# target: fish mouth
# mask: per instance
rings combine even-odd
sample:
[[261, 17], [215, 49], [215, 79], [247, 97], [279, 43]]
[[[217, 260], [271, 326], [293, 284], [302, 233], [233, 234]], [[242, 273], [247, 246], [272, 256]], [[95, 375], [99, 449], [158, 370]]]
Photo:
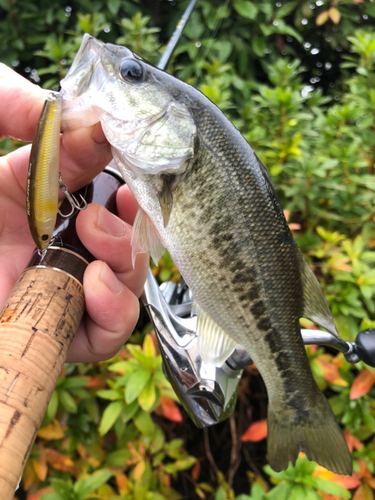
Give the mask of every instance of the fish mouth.
[[61, 82], [61, 93], [63, 100], [63, 106], [61, 124], [61, 131], [90, 126], [99, 122], [99, 111], [94, 104], [96, 100], [95, 96], [105, 81], [105, 77], [104, 70], [101, 65], [101, 54], [104, 43], [97, 40], [92, 36], [85, 34], [78, 52], [66, 76]]
[[71, 98], [77, 98], [84, 94], [88, 89], [92, 82], [92, 78], [96, 67], [100, 61], [100, 56], [102, 47], [104, 44], [87, 34], [85, 34], [78, 52], [65, 78], [61, 81], [62, 93], [64, 99]]
[[123, 57], [134, 57], [131, 51], [127, 48], [101, 42], [88, 34], [84, 34], [81, 45], [73, 62], [66, 76], [61, 82], [61, 93], [63, 100], [63, 104], [61, 126], [62, 131], [94, 125], [100, 121], [100, 106], [97, 106], [98, 101], [97, 96], [109, 76], [106, 70], [109, 66], [114, 65], [119, 54]]

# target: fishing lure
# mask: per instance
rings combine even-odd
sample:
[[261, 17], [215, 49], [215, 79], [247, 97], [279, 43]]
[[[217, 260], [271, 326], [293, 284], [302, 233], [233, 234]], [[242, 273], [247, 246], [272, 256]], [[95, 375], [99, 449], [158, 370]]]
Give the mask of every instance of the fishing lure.
[[28, 221], [32, 236], [36, 245], [39, 250], [44, 250], [50, 243], [56, 220], [58, 209], [59, 171], [60, 126], [62, 106], [62, 97], [58, 94], [50, 93], [45, 102], [33, 142], [30, 156], [27, 180], [27, 198], [26, 202]]
[[[51, 242], [58, 212], [64, 218], [71, 217], [76, 210], [84, 210], [87, 206], [86, 200], [80, 195], [83, 203], [82, 207], [75, 196], [69, 193], [67, 186], [63, 183], [59, 169], [60, 126], [62, 109], [62, 96], [51, 92], [44, 105], [32, 146], [29, 163], [27, 182], [27, 213], [30, 230], [35, 243], [39, 251], [45, 250]], [[58, 207], [58, 194], [59, 190], [65, 195], [71, 206], [71, 211], [67, 214], [61, 213]]]

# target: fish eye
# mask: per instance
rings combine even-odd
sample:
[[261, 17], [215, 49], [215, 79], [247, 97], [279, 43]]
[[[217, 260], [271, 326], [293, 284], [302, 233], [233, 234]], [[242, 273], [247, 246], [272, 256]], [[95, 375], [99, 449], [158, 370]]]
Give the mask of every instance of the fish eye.
[[131, 59], [126, 59], [121, 62], [119, 68], [119, 72], [123, 80], [131, 82], [142, 82], [144, 78], [144, 73], [143, 68], [141, 64], [135, 60]]

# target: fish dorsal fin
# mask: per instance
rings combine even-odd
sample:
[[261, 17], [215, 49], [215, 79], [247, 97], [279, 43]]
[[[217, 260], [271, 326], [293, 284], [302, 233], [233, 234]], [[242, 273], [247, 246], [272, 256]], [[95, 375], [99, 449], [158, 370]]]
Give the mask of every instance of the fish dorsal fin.
[[198, 348], [200, 354], [203, 362], [216, 366], [221, 366], [232, 353], [238, 344], [238, 342], [229, 337], [221, 328], [198, 304], [194, 303], [192, 314], [197, 314], [197, 326]]
[[319, 283], [308, 263], [300, 250], [298, 250], [303, 288], [303, 305], [302, 316], [318, 324], [323, 327], [334, 335], [339, 337], [338, 333], [335, 326], [334, 321], [327, 302]]
[[157, 232], [148, 215], [139, 207], [133, 226], [131, 239], [132, 253], [132, 263], [134, 269], [135, 265], [136, 255], [139, 253], [149, 253], [151, 256], [155, 264], [157, 265], [165, 250], [164, 246], [161, 242]]

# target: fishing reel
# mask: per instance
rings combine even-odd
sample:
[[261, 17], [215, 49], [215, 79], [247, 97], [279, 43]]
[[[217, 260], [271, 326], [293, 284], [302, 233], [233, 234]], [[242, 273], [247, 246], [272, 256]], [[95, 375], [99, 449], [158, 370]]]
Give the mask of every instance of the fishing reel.
[[[185, 409], [195, 424], [201, 428], [211, 426], [228, 418], [233, 411], [236, 403], [238, 384], [244, 368], [252, 363], [250, 356], [240, 344], [220, 367], [211, 366], [203, 361], [198, 350], [196, 329], [197, 317], [191, 315], [193, 303], [193, 296], [191, 291], [182, 279], [179, 283], [165, 282], [159, 286], [150, 269], [146, 282], [142, 299], [154, 326], [163, 361], [163, 370]], [[375, 368], [375, 329], [369, 329], [359, 332], [354, 342], [347, 342], [326, 331], [301, 329], [301, 334], [305, 345], [315, 344], [329, 346], [343, 353], [348, 362], [355, 363], [362, 361]]]

